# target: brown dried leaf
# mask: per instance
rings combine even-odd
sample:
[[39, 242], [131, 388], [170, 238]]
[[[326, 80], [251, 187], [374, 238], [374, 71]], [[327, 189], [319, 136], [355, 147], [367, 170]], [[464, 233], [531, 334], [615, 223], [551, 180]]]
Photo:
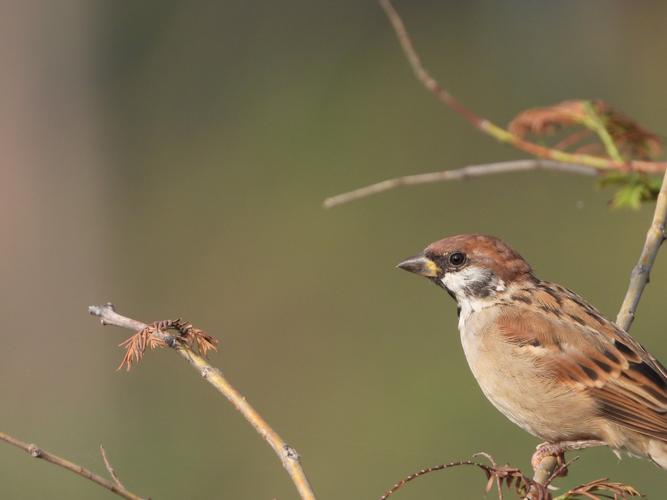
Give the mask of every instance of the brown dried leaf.
[[489, 475], [486, 486], [485, 487], [485, 493], [486, 493], [490, 492], [493, 487], [495, 482], [496, 482], [496, 478], [494, 476], [490, 475]]
[[190, 347], [195, 346], [197, 350], [202, 356], [206, 356], [209, 351], [217, 350], [218, 339], [210, 335], [206, 334], [203, 330], [196, 328], [189, 322], [183, 322], [179, 319], [174, 321], [172, 327], [178, 330], [180, 334], [180, 339]]
[[585, 105], [586, 101], [576, 100], [568, 100], [552, 106], [535, 108], [528, 109], [519, 113], [509, 124], [508, 128], [510, 132], [520, 137], [524, 137], [529, 134], [538, 135], [545, 135], [551, 133], [560, 128], [579, 124], [584, 121], [587, 115]]
[[503, 483], [504, 481], [509, 489], [512, 486], [517, 495], [521, 498], [525, 497], [530, 489], [533, 500], [549, 500], [553, 499], [546, 486], [536, 483], [530, 478], [524, 475], [519, 469], [508, 466], [498, 466], [494, 460], [489, 454], [483, 453], [479, 453], [474, 456], [483, 456], [489, 460], [492, 465], [488, 465], [470, 461], [461, 461], [448, 463], [426, 468], [414, 473], [399, 481], [382, 496], [379, 500], [385, 500], [391, 495], [411, 481], [428, 473], [451, 468], [459, 466], [468, 465], [476, 466], [483, 471], [487, 479], [485, 486], [485, 492], [489, 492], [495, 483], [498, 488], [498, 499], [503, 500]]
[[166, 347], [172, 339], [163, 337], [167, 330], [176, 330], [180, 335], [173, 337], [173, 342], [180, 342], [191, 348], [195, 347], [202, 356], [206, 356], [209, 351], [217, 349], [218, 340], [214, 337], [195, 327], [190, 323], [177, 320], [165, 320], [157, 321], [123, 341], [119, 346], [127, 350], [118, 368], [119, 370], [123, 368], [129, 371], [133, 365], [141, 360], [147, 347], [153, 349]]
[[147, 345], [151, 345], [153, 349], [155, 340], [153, 336], [155, 329], [151, 326], [148, 327], [136, 333], [118, 345], [126, 350], [125, 354], [120, 364], [117, 369], [120, 370], [124, 368], [129, 371], [134, 363], [138, 363], [142, 358]]
[[605, 125], [610, 135], [623, 156], [627, 159], [648, 160], [654, 159], [661, 154], [662, 150], [661, 138], [656, 134], [644, 128], [630, 118], [612, 108], [603, 101], [595, 101], [593, 105], [597, 112], [605, 122]]
[[[551, 106], [527, 109], [518, 114], [510, 123], [508, 127], [513, 134], [523, 138], [530, 134], [544, 137], [561, 130], [572, 129], [571, 133], [560, 140], [553, 148], [561, 150], [573, 149], [577, 153], [597, 154], [601, 156], [607, 156], [604, 148], [591, 127], [591, 123], [598, 123], [605, 129], [621, 156], [626, 160], [652, 160], [662, 152], [660, 137], [642, 127], [638, 123], [614, 109], [603, 101], [568, 100]], [[585, 142], [594, 139], [593, 143]]]
[[632, 486], [623, 483], [610, 481], [606, 478], [602, 478], [584, 484], [570, 490], [561, 497], [568, 500], [573, 500], [579, 498], [588, 498], [594, 500], [601, 500], [601, 498], [609, 498], [608, 494], [614, 494], [613, 499], [626, 500], [630, 497], [642, 497], [641, 493]]

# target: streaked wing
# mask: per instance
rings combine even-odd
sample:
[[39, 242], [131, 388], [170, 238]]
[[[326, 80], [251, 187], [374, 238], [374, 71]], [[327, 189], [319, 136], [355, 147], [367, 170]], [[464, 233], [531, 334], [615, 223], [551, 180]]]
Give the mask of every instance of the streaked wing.
[[603, 317], [599, 312], [574, 293], [557, 285], [541, 282], [529, 290], [525, 289], [512, 296], [512, 307], [505, 307], [498, 320], [498, 327], [508, 341], [531, 350], [537, 360], [536, 364], [544, 369], [545, 376], [587, 393], [596, 401], [600, 415], [620, 425], [667, 442], [667, 370], [628, 334]]

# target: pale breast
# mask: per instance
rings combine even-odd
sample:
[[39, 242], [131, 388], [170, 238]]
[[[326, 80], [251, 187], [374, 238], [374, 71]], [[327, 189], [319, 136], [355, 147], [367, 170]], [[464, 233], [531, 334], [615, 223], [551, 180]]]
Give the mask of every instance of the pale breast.
[[528, 432], [544, 440], [551, 441], [593, 438], [595, 424], [591, 419], [593, 402], [580, 393], [556, 383], [536, 364], [536, 357], [530, 353], [531, 345], [521, 346], [508, 343], [494, 327], [495, 320], [502, 311], [499, 306], [492, 306], [470, 313], [464, 322], [460, 324], [461, 341], [470, 368], [484, 394], [498, 410], [513, 422]]

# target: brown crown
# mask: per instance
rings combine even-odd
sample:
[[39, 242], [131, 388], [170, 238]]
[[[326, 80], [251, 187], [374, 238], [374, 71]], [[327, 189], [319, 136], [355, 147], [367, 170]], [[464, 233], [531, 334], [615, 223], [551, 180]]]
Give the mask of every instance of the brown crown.
[[425, 250], [426, 255], [442, 256], [457, 251], [465, 253], [470, 265], [477, 265], [491, 270], [506, 283], [532, 278], [532, 270], [529, 264], [515, 251], [499, 239], [492, 236], [473, 234], [464, 234], [450, 237], [437, 241], [429, 245]]

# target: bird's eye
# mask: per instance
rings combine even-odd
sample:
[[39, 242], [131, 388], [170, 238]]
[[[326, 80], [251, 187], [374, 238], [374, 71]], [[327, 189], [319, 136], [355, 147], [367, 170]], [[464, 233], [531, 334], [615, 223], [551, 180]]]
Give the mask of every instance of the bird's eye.
[[466, 260], [466, 256], [464, 253], [460, 252], [455, 252], [451, 254], [450, 253], [449, 260], [448, 258], [450, 264], [454, 266], [459, 266], [463, 264]]

